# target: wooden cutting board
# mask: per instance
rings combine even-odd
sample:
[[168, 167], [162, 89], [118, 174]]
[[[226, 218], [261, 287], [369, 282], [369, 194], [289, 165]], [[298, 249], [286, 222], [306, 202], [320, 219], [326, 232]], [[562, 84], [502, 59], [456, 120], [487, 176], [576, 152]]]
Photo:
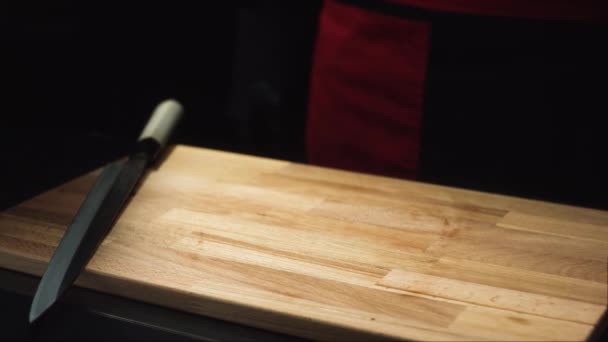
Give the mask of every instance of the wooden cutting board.
[[[76, 284], [82, 287], [258, 327], [315, 339], [362, 339], [385, 337], [422, 340], [584, 340], [605, 309], [607, 300], [608, 212], [565, 206], [375, 176], [347, 172], [185, 146], [175, 146], [158, 168], [151, 171]], [[0, 267], [40, 275], [99, 171], [78, 178], [0, 214]]]

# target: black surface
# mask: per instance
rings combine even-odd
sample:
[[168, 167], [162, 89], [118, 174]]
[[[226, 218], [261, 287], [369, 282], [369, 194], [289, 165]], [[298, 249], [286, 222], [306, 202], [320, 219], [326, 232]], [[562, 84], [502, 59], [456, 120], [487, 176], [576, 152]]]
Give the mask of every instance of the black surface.
[[591, 334], [588, 336], [587, 341], [591, 342], [595, 342], [606, 341], [608, 338], [608, 308], [607, 308], [598, 322], [595, 327]]

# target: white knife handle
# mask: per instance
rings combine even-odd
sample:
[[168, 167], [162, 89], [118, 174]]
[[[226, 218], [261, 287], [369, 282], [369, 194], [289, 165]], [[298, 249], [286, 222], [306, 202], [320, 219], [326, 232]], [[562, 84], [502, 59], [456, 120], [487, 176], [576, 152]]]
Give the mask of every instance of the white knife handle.
[[149, 138], [154, 139], [159, 145], [159, 149], [162, 150], [166, 145], [173, 131], [181, 119], [183, 112], [183, 108], [180, 103], [173, 99], [169, 99], [158, 104], [142, 132], [138, 140], [139, 142]]

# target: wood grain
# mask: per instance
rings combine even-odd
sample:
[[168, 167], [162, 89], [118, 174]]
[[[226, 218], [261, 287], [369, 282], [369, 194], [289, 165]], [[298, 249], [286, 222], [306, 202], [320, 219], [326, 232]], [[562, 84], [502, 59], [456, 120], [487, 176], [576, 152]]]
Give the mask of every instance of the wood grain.
[[[327, 340], [413, 339], [418, 340], [546, 340], [585, 340], [607, 305], [608, 212], [381, 177], [185, 146], [175, 146], [155, 169], [151, 170], [79, 279], [77, 285], [160, 305], [314, 339]], [[99, 171], [92, 172], [0, 213], [0, 267], [40, 275]]]
[[482, 306], [491, 307], [546, 317], [583, 323], [594, 324], [598, 316], [602, 314], [605, 306], [521, 291], [514, 290], [430, 275], [399, 270], [393, 270], [378, 283], [380, 285], [413, 292], [427, 294], [432, 296], [441, 297], [463, 302], [476, 304]]

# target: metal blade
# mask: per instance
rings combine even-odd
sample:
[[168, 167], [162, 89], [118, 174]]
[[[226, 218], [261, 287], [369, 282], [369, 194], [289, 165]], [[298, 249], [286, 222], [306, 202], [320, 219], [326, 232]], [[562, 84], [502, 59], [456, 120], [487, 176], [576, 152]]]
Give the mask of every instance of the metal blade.
[[127, 198], [134, 188], [145, 169], [147, 162], [145, 158], [132, 158], [124, 163], [112, 163], [105, 167], [81, 206], [50, 260], [33, 300], [29, 317], [30, 323], [34, 321], [44, 313], [55, 302], [75, 280], [86, 265], [113, 224]]

